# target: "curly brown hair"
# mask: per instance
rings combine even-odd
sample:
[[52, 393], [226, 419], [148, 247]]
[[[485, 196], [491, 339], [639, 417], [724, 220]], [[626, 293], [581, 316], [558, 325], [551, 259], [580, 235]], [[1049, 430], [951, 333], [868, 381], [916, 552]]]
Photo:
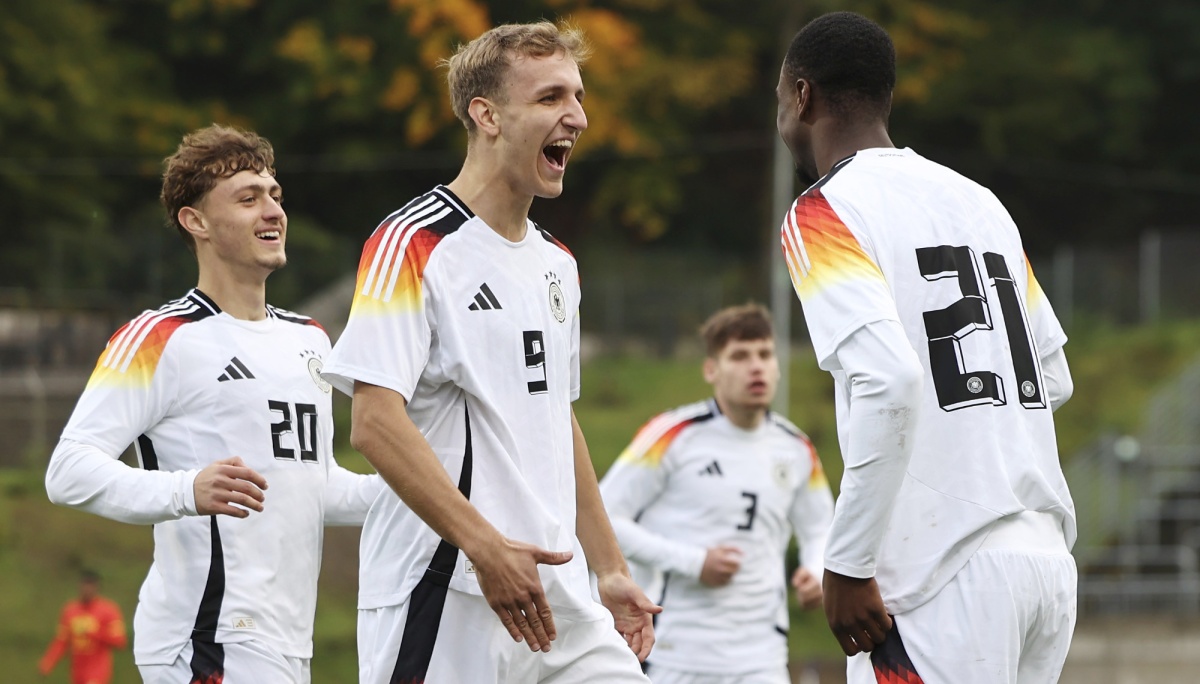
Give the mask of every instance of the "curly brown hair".
[[705, 344], [707, 356], [715, 359], [731, 340], [752, 340], [769, 339], [773, 337], [773, 328], [769, 312], [761, 304], [750, 302], [743, 305], [725, 308], [716, 312], [701, 326], [699, 333]]
[[273, 149], [269, 141], [255, 133], [231, 127], [214, 124], [185, 135], [177, 150], [163, 161], [163, 179], [160, 199], [166, 211], [168, 225], [174, 227], [180, 234], [191, 251], [195, 251], [194, 237], [179, 223], [178, 215], [182, 208], [195, 205], [221, 180], [246, 170], [275, 175]]
[[440, 63], [448, 68], [447, 78], [453, 111], [470, 133], [475, 130], [475, 124], [468, 111], [470, 102], [476, 97], [497, 98], [502, 95], [502, 84], [514, 57], [547, 57], [561, 52], [581, 67], [591, 55], [591, 49], [580, 30], [566, 23], [558, 25], [548, 21], [526, 24], [507, 24], [495, 27], [465, 45], [460, 45], [453, 56]]

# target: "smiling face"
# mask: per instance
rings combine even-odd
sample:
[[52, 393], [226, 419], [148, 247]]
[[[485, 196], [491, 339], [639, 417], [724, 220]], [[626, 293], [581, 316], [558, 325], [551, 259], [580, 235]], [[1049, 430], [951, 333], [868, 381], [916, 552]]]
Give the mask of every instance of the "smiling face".
[[704, 376], [706, 381], [713, 385], [714, 395], [720, 405], [728, 411], [747, 412], [766, 410], [774, 399], [780, 375], [774, 340], [770, 338], [748, 340], [732, 339], [714, 356], [706, 358], [704, 366]]
[[225, 270], [251, 272], [265, 280], [266, 276], [286, 264], [285, 246], [287, 218], [282, 206], [282, 190], [275, 178], [266, 171], [244, 170], [221, 180], [193, 206], [180, 210], [180, 221], [195, 239], [197, 255], [202, 264], [211, 263]]
[[500, 101], [494, 103], [499, 130], [498, 145], [509, 183], [518, 194], [536, 197], [553, 198], [561, 194], [566, 167], [579, 136], [587, 127], [587, 118], [583, 108], [584, 90], [578, 64], [562, 51], [546, 57], [515, 56], [505, 76]]

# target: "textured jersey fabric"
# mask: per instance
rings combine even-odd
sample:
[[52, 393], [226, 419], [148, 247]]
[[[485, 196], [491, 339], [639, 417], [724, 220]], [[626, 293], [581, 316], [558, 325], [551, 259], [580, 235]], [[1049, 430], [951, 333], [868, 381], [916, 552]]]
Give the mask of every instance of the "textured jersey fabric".
[[[833, 501], [820, 461], [808, 438], [791, 423], [771, 412], [753, 431], [737, 427], [723, 415], [714, 399], [664, 412], [647, 423], [601, 480], [601, 492], [623, 552], [633, 564], [656, 571], [650, 575], [638, 571], [638, 579], [665, 610], [656, 617], [656, 640], [651, 663], [689, 672], [726, 674], [787, 667], [787, 581], [784, 556], [793, 532], [799, 541], [801, 563], [819, 578]], [[698, 581], [707, 548], [720, 544], [736, 545], [742, 551], [741, 566], [726, 586], [712, 588]]]
[[[819, 363], [834, 376], [843, 457], [853, 454], [856, 429], [849, 419], [850, 386], [837, 358], [838, 348], [868, 326], [885, 336], [893, 323], [904, 328], [895, 343], [910, 346], [925, 374], [910, 458], [885, 530], [857, 529], [877, 517], [844, 510], [839, 501], [826, 558], [826, 567], [851, 576], [876, 576], [888, 610], [897, 614], [921, 604], [940, 589], [966, 562], [998, 518], [1028, 510], [1056, 514], [1068, 547], [1075, 539], [1074, 507], [1061, 470], [1041, 363], [1064, 344], [1065, 336], [1026, 259], [1017, 227], [993, 193], [951, 170], [905, 149], [870, 149], [842, 161], [796, 201], [782, 224], [782, 244]], [[893, 505], [893, 501], [864, 496], [855, 501], [864, 508]], [[841, 491], [858, 485], [849, 462]]]
[[[555, 613], [571, 619], [597, 619], [601, 614], [590, 596], [586, 560], [575, 534], [576, 502], [571, 402], [579, 396], [579, 283], [575, 260], [566, 248], [530, 221], [520, 242], [506, 240], [475, 215], [447, 188], [440, 185], [384, 219], [364, 245], [350, 318], [332, 353], [324, 377], [349, 395], [356, 380], [393, 390], [406, 398], [408, 413], [454, 481], [479, 512], [505, 536], [551, 550], [575, 552], [570, 563], [538, 566], [546, 596]], [[472, 564], [439, 536], [389, 490], [371, 511], [363, 530], [359, 609], [370, 609], [402, 604], [426, 572], [438, 574], [450, 589], [481, 595]]]

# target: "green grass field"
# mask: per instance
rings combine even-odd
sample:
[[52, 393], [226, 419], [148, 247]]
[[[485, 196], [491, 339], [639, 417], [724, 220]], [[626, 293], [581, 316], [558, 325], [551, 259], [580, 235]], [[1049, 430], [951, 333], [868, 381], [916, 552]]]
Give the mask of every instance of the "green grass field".
[[[0, 471], [0, 622], [0, 680], [10, 684], [40, 682], [67, 683], [65, 661], [48, 680], [36, 674], [36, 662], [52, 636], [61, 604], [74, 594], [80, 566], [94, 567], [104, 576], [103, 591], [122, 606], [131, 620], [139, 586], [151, 559], [151, 528], [125, 525], [51, 505], [45, 498], [41, 472]], [[1131, 330], [1090, 329], [1078, 332], [1067, 349], [1076, 383], [1075, 398], [1056, 415], [1061, 449], [1064, 459], [1102, 433], [1135, 433], [1141, 420], [1141, 408], [1156, 386], [1174, 375], [1200, 351], [1200, 322]], [[575, 408], [588, 439], [597, 471], [602, 474], [641, 424], [659, 411], [706, 397], [707, 388], [700, 375], [698, 359], [603, 358], [589, 363], [584, 370], [584, 394]], [[355, 612], [357, 532], [332, 528], [327, 537], [317, 616], [313, 682], [337, 684], [356, 681]], [[818, 371], [808, 350], [799, 350], [791, 367], [791, 418], [813, 438], [835, 487], [841, 473], [828, 375]], [[793, 660], [837, 659], [839, 652], [818, 614], [793, 615], [791, 646]], [[345, 402], [340, 402], [339, 460], [358, 471], [369, 466], [346, 447]], [[118, 654], [115, 683], [139, 681], [129, 651]]]

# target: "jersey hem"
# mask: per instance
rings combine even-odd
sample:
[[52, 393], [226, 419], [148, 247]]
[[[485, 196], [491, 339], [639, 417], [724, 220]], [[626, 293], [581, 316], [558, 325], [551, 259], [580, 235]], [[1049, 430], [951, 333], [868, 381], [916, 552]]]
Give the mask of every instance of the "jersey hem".
[[837, 370], [827, 367], [827, 362], [835, 355], [838, 348], [856, 332], [860, 329], [872, 323], [883, 321], [892, 321], [900, 324], [899, 318], [894, 315], [884, 315], [876, 313], [872, 313], [852, 320], [831, 337], [829, 342], [819, 345], [814, 345], [814, 349], [818, 362], [818, 366], [825, 371]]
[[333, 365], [327, 367], [322, 371], [321, 376], [340, 391], [348, 396], [353, 397], [354, 391], [354, 385], [356, 381], [363, 382], [395, 391], [408, 401], [412, 396], [414, 387], [407, 387], [403, 382], [376, 372], [357, 366]]

